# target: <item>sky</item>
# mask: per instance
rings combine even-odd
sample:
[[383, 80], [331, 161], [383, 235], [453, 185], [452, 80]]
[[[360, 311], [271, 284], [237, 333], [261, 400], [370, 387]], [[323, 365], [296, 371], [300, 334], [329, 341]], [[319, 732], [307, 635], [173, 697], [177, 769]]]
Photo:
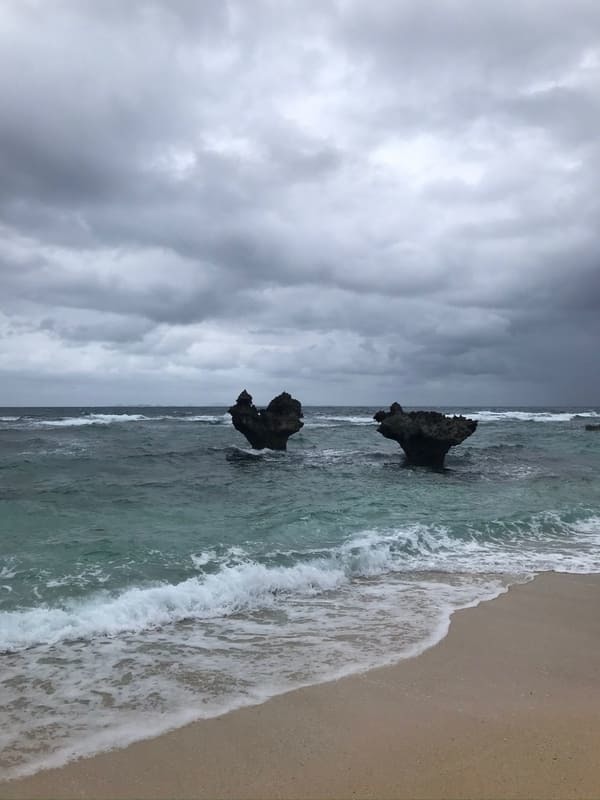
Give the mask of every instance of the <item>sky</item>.
[[246, 387], [260, 404], [285, 389], [307, 404], [356, 405], [600, 405], [600, 4], [595, 0], [169, 0], [2, 0], [0, 7], [0, 405], [229, 404]]

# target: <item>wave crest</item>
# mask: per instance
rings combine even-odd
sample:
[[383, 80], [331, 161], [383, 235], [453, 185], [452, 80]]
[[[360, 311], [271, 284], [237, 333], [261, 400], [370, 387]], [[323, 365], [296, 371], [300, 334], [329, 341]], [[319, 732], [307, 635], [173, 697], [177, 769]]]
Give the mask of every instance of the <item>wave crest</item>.
[[479, 410], [481, 411], [465, 412], [466, 415], [475, 420], [482, 422], [518, 421], [527, 422], [569, 422], [579, 418], [595, 418], [600, 417], [600, 413], [593, 411], [569, 412], [563, 412], [512, 410], [499, 411], [489, 410]]
[[[272, 607], [274, 603], [291, 596], [307, 597], [342, 588], [353, 581], [396, 573], [435, 572], [446, 573], [531, 575], [540, 571], [600, 572], [600, 518], [594, 516], [569, 523], [552, 514], [542, 514], [526, 522], [491, 522], [478, 531], [468, 531], [460, 538], [444, 527], [419, 524], [388, 531], [365, 531], [332, 550], [304, 554], [306, 559], [291, 566], [272, 566], [251, 560], [241, 550], [236, 553], [237, 563], [217, 564], [218, 572], [188, 579], [180, 583], [131, 588], [116, 596], [99, 594], [82, 602], [71, 602], [60, 608], [40, 607], [0, 614], [0, 649], [10, 652], [39, 644], [146, 630], [189, 619], [207, 619]], [[565, 543], [560, 549], [556, 548], [556, 537], [561, 537]], [[271, 554], [272, 559], [286, 554]]]

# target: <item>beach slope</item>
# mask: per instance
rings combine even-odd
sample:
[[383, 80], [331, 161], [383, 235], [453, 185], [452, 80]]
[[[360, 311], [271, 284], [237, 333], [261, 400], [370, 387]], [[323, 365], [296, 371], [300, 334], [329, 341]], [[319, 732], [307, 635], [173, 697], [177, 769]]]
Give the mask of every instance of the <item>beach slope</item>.
[[279, 696], [259, 706], [236, 711], [219, 718], [198, 722], [162, 736], [15, 781], [0, 783], [0, 798], [340, 798], [461, 798], [588, 798], [600, 796], [600, 576], [545, 574], [529, 584], [516, 586], [500, 598], [454, 614], [448, 637], [422, 655], [389, 667]]

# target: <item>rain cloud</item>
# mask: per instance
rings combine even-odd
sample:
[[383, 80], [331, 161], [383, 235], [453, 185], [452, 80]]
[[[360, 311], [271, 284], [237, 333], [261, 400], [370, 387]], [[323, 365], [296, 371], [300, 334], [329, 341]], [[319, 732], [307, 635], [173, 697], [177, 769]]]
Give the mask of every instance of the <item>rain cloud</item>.
[[245, 0], [167, 1], [5, 0], [0, 12], [0, 404], [229, 403], [245, 385], [261, 401], [286, 388], [307, 403], [380, 404], [597, 404], [600, 390], [600, 239], [598, 185], [600, 178], [600, 7], [595, 0], [508, 0], [501, 4], [469, 0], [363, 2], [359, 0]]

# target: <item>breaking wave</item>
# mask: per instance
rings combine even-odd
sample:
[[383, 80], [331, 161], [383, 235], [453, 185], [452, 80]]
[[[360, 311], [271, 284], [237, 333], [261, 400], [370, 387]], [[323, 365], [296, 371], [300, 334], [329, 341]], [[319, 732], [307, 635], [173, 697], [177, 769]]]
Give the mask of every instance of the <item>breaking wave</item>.
[[110, 425], [114, 423], [133, 423], [137, 422], [152, 423], [167, 421], [216, 424], [231, 424], [228, 415], [203, 414], [199, 415], [164, 415], [150, 416], [142, 414], [110, 413], [91, 413], [79, 416], [44, 419], [32, 417], [1, 417], [0, 421], [20, 422], [32, 427], [49, 428], [76, 427], [96, 425]]
[[371, 425], [375, 424], [372, 416], [356, 416], [334, 415], [324, 415], [320, 414], [308, 418], [305, 422], [306, 427], [332, 427], [349, 424], [354, 425]]
[[463, 412], [470, 418], [483, 422], [515, 421], [532, 422], [569, 422], [578, 418], [596, 418], [600, 417], [600, 413], [593, 411], [569, 412], [546, 412], [519, 410], [494, 411], [490, 410], [471, 411]]
[[[217, 572], [188, 579], [180, 583], [131, 588], [116, 596], [101, 594], [57, 608], [41, 607], [0, 614], [0, 650], [13, 651], [39, 644], [149, 630], [190, 619], [205, 620], [271, 607], [287, 598], [310, 597], [341, 588], [358, 579], [371, 578], [391, 573], [439, 572], [443, 573], [496, 574], [506, 573], [523, 577], [550, 570], [573, 572], [600, 571], [600, 517], [591, 517], [571, 523], [563, 522], [559, 516], [545, 513], [525, 522], [491, 522], [482, 529], [469, 531], [460, 538], [443, 526], [414, 525], [387, 531], [366, 531], [332, 550], [309, 553], [307, 559], [291, 566], [276, 566], [255, 562], [239, 551], [239, 563], [217, 566]], [[195, 556], [200, 567], [202, 556]]]

